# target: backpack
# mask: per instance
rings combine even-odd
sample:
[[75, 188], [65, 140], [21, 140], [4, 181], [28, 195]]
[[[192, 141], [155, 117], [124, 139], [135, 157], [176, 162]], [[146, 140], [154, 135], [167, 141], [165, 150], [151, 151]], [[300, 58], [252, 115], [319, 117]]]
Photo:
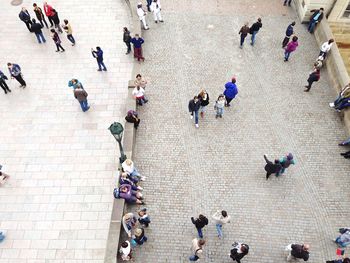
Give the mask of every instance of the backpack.
[[119, 199], [120, 198], [119, 193], [119, 188], [114, 188], [113, 192], [114, 198]]

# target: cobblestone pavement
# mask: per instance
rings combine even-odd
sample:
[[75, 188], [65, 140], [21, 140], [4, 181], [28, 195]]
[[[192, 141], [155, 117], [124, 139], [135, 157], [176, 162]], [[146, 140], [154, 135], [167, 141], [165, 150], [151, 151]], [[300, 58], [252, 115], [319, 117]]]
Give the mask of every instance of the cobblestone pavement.
[[[145, 61], [141, 73], [151, 81], [146, 90], [150, 102], [140, 109], [141, 123], [137, 136], [135, 160], [143, 174], [149, 178], [143, 183], [145, 199], [153, 222], [146, 233], [149, 239], [145, 245], [135, 250], [136, 262], [187, 262], [190, 251], [191, 240], [196, 236], [196, 231], [189, 218], [202, 213], [210, 217], [218, 209], [225, 209], [233, 217], [231, 224], [224, 226], [224, 238], [220, 241], [216, 235], [214, 223], [210, 222], [204, 232], [207, 242], [204, 262], [230, 262], [228, 255], [233, 241], [243, 241], [250, 245], [250, 253], [242, 262], [260, 263], [285, 262], [284, 246], [292, 242], [306, 242], [311, 244], [311, 254], [309, 262], [319, 263], [335, 257], [336, 245], [330, 240], [337, 235], [337, 227], [349, 225], [349, 194], [342, 185], [349, 185], [349, 162], [339, 156], [341, 150], [336, 144], [347, 135], [339, 115], [327, 106], [337, 94], [328, 83], [326, 69], [321, 70], [321, 79], [312, 89], [310, 93], [303, 92], [307, 77], [318, 54], [318, 46], [314, 38], [306, 30], [306, 26], [297, 23], [295, 30], [300, 39], [298, 50], [292, 54], [289, 63], [283, 62], [283, 51], [280, 46], [287, 26], [291, 21], [298, 20], [292, 8], [283, 7], [280, 0], [233, 1], [177, 1], [163, 0], [161, 5], [165, 24], [155, 24], [148, 15], [150, 30], [145, 33]], [[295, 155], [297, 164], [289, 169], [284, 177], [265, 180], [263, 153], [267, 153], [272, 159], [290, 151]], [[223, 119], [214, 119], [213, 102], [223, 90], [223, 86], [233, 75], [237, 76], [239, 95], [225, 113]], [[204, 87], [209, 93], [211, 100], [206, 117], [200, 120], [200, 128], [196, 129], [187, 112], [188, 100], [199, 92]], [[243, 49], [239, 49], [239, 30], [245, 21], [254, 22], [260, 15], [264, 26], [257, 36], [256, 46], [252, 47], [247, 40]]]
[[[0, 163], [4, 166], [2, 170], [12, 176], [7, 184], [0, 188], [0, 229], [7, 232], [6, 238], [0, 245], [0, 263], [27, 262], [31, 263], [82, 262], [103, 262], [110, 221], [113, 198], [112, 192], [115, 178], [117, 144], [107, 129], [112, 121], [123, 121], [128, 80], [130, 80], [133, 61], [131, 57], [125, 56], [125, 46], [122, 40], [122, 27], [129, 24], [128, 10], [124, 0], [80, 1], [49, 1], [58, 12], [62, 22], [66, 17], [71, 23], [77, 43], [75, 47], [70, 46], [65, 34], [61, 34], [62, 44], [67, 52], [61, 54], [55, 53], [55, 46], [46, 29], [43, 30], [48, 43], [39, 45], [18, 17], [20, 6], [16, 7], [10, 5], [10, 1], [0, 0], [0, 15], [2, 22], [0, 45], [0, 68], [8, 76], [6, 62], [18, 63], [22, 68], [27, 85], [27, 89], [21, 89], [15, 80], [7, 81], [13, 93], [6, 95], [0, 90], [0, 109], [1, 113], [0, 132]], [[90, 111], [83, 114], [67, 83], [73, 76], [81, 80], [89, 95]], [[90, 52], [90, 47], [102, 46], [108, 72], [96, 72], [97, 65]], [[25, 0], [24, 4], [33, 16], [32, 6], [33, 2]]]

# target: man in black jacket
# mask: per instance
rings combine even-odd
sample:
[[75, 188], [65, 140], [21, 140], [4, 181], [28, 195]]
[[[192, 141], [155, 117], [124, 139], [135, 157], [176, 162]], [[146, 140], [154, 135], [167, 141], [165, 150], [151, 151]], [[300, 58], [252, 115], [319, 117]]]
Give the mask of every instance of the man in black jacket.
[[202, 227], [203, 229], [207, 224], [208, 226], [208, 220], [206, 216], [205, 218], [205, 216], [201, 214], [197, 217], [199, 218], [194, 219], [194, 217], [191, 217], [191, 220], [192, 222], [195, 226], [198, 232], [198, 234], [199, 238], [203, 239]]
[[246, 244], [241, 244], [236, 242], [232, 244], [233, 248], [232, 250], [231, 248], [230, 258], [232, 258], [232, 260], [238, 262], [236, 263], [241, 263], [241, 259], [246, 255], [248, 254], [249, 250], [249, 246]]
[[19, 17], [21, 21], [23, 21], [26, 25], [29, 31], [31, 32], [31, 24], [32, 26], [31, 18], [29, 12], [25, 9], [27, 8], [22, 7], [22, 9], [20, 13], [19, 12]]
[[126, 54], [129, 54], [131, 51], [131, 39], [130, 32], [127, 27], [124, 27], [123, 41], [126, 45], [127, 46], [127, 50]]
[[316, 26], [323, 18], [324, 14], [324, 8], [320, 8], [319, 10], [316, 9], [309, 11], [313, 13], [310, 18], [309, 26], [308, 27], [308, 31], [311, 33], [313, 33]]
[[307, 244], [300, 245], [298, 244], [292, 244], [291, 247], [292, 250], [290, 252], [287, 258], [288, 263], [289, 262], [293, 260], [302, 259], [305, 261], [308, 261], [309, 257], [309, 251], [308, 253], [309, 247], [309, 245]]
[[251, 26], [250, 30], [250, 34], [252, 34], [251, 39], [251, 45], [253, 46], [255, 42], [256, 35], [262, 26], [261, 18], [258, 18], [257, 22], [256, 22]]
[[192, 100], [189, 101], [188, 108], [191, 115], [191, 119], [193, 119], [193, 113], [195, 116], [195, 125], [197, 129], [199, 127], [198, 120], [198, 114], [200, 107], [201, 103], [198, 97], [199, 96], [195, 96]]
[[277, 176], [280, 172], [282, 168], [282, 166], [278, 159], [275, 159], [274, 163], [267, 159], [267, 155], [264, 155], [264, 158], [266, 162], [265, 168], [264, 168], [266, 172], [266, 179], [267, 181], [270, 175], [275, 173], [276, 175]]
[[44, 27], [41, 24], [37, 23], [35, 19], [33, 17], [32, 21], [31, 32], [34, 32], [37, 38], [39, 44], [41, 44], [41, 40], [44, 44], [46, 41], [46, 39], [45, 39], [41, 29]]

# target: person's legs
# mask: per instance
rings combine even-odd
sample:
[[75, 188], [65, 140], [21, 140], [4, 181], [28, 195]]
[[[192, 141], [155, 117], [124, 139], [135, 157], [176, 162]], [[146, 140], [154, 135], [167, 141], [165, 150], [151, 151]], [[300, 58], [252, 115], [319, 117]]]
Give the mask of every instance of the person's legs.
[[160, 10], [157, 14], [157, 17], [160, 22], [163, 22], [162, 15], [161, 17], [161, 12]]
[[39, 44], [41, 44], [41, 41], [40, 34], [35, 34], [36, 37]]
[[283, 41], [282, 44], [283, 49], [288, 43], [290, 38], [286, 36]]
[[26, 83], [23, 79], [21, 75], [22, 74], [19, 75], [14, 77], [21, 85], [21, 87], [26, 87]]
[[315, 32], [314, 31], [315, 26], [316, 22], [313, 20], [311, 21], [310, 22], [308, 27], [308, 31], [311, 33]]
[[293, 0], [289, 0], [288, 3], [289, 6], [291, 6], [291, 1]]
[[285, 172], [286, 168], [282, 167], [281, 171], [277, 174], [275, 175], [277, 176], [281, 175]]
[[69, 34], [68, 33], [67, 38], [72, 44], [73, 45], [75, 45], [75, 40], [73, 36], [71, 35], [73, 34]]
[[201, 238], [202, 240], [203, 236], [202, 229], [201, 228], [197, 228], [197, 230], [199, 238]]
[[0, 86], [4, 91], [6, 95], [7, 93], [7, 89], [5, 85], [6, 85], [5, 81], [1, 80], [0, 81]]
[[49, 16], [48, 18], [50, 25], [50, 27], [53, 27], [54, 25], [52, 18], [52, 17]]
[[27, 29], [31, 32], [31, 28], [32, 22], [30, 20], [23, 23], [27, 24], [26, 25]]
[[[46, 27], [47, 29], [48, 27], [48, 25], [44, 16], [43, 17], [43, 21]], [[42, 26], [43, 26], [43, 25], [42, 24]]]
[[38, 34], [44, 44], [46, 41], [46, 40], [43, 34], [44, 33], [40, 33]]
[[144, 28], [146, 31], [148, 28], [145, 17], [144, 15], [141, 20]]
[[223, 235], [222, 230], [222, 225], [220, 224], [216, 224], [216, 228], [217, 232], [219, 238], [222, 238]]
[[127, 53], [125, 54], [129, 54], [131, 51], [131, 43], [129, 42], [125, 42], [125, 43], [127, 47]]
[[60, 25], [61, 24], [55, 24], [55, 28], [57, 28], [59, 33], [63, 33], [63, 31]]
[[295, 259], [291, 254], [291, 251], [289, 251], [289, 253], [287, 257], [287, 261], [290, 262]]
[[251, 45], [254, 45], [255, 44], [255, 40], [257, 32], [258, 31], [253, 31], [251, 38]]
[[63, 53], [65, 50], [62, 46], [61, 44], [58, 44], [59, 47], [62, 51]]
[[194, 111], [195, 119], [195, 124], [198, 124], [198, 120], [199, 118], [198, 117], [199, 113], [198, 115], [198, 110], [196, 111]]
[[83, 112], [85, 112], [85, 107], [83, 101], [79, 101], [79, 103]]
[[104, 71], [107, 71], [107, 69], [103, 61], [100, 62], [100, 63], [103, 68]]
[[157, 14], [156, 12], [153, 12], [154, 21], [157, 23], [158, 23], [158, 19]]
[[43, 28], [44, 26], [43, 21], [41, 20], [39, 20], [40, 23]]
[[285, 61], [288, 61], [289, 57], [291, 52], [285, 51]]
[[224, 110], [223, 108], [219, 108], [218, 110], [218, 114], [220, 118], [222, 118]]
[[243, 34], [241, 34], [240, 39], [240, 46], [242, 49], [244, 41], [245, 37]]
[[234, 99], [233, 98], [229, 98], [226, 96], [225, 95], [226, 101], [226, 106], [229, 107], [230, 106], [230, 102]]

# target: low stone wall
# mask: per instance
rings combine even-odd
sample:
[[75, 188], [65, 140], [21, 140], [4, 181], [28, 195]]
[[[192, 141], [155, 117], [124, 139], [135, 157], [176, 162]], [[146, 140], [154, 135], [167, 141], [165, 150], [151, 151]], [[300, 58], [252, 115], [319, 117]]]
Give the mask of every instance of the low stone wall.
[[[331, 81], [331, 84], [338, 93], [343, 87], [349, 83], [349, 76], [338, 48], [337, 45], [333, 45], [330, 52], [327, 54], [326, 65], [329, 77]], [[334, 38], [334, 36], [328, 23], [326, 19], [324, 19], [318, 24], [314, 33], [316, 39], [319, 45], [320, 46], [329, 39]], [[345, 110], [343, 114], [344, 116], [344, 121], [349, 134], [350, 134], [350, 110]]]

